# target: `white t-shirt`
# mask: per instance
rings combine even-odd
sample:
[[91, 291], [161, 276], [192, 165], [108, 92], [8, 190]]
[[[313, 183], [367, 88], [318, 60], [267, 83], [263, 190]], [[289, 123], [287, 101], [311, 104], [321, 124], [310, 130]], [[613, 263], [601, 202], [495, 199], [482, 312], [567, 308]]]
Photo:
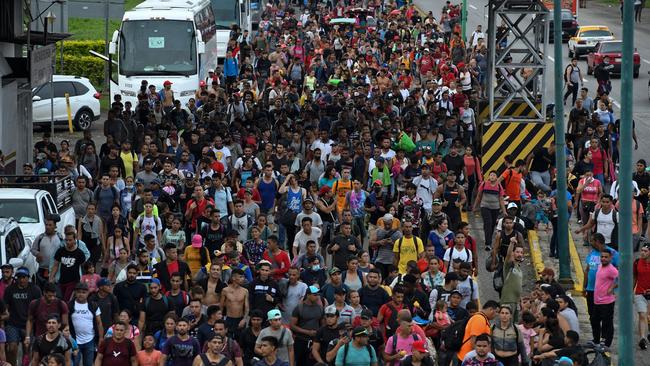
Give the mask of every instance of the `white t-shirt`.
[[319, 240], [322, 233], [321, 229], [316, 227], [312, 227], [312, 231], [310, 235], [305, 234], [303, 230], [301, 230], [296, 234], [293, 245], [294, 248], [298, 248], [299, 252], [298, 253], [299, 256], [306, 253], [306, 243], [311, 240], [315, 241], [317, 246], [316, 250], [318, 253], [319, 247]]
[[74, 311], [71, 315], [71, 319], [73, 323], [77, 342], [81, 345], [91, 342], [94, 338], [95, 334], [93, 324], [93, 320], [95, 316], [101, 316], [101, 311], [99, 307], [96, 309], [95, 314], [91, 313], [88, 306], [88, 303], [81, 304], [75, 301], [74, 307]]
[[460, 307], [465, 308], [468, 303], [472, 300], [478, 300], [479, 296], [479, 291], [477, 282], [473, 280], [471, 276], [469, 276], [463, 281], [459, 281], [456, 288], [462, 295], [462, 299], [459, 305]]
[[283, 313], [283, 317], [285, 321], [290, 322], [293, 311], [296, 306], [301, 303], [306, 293], [308, 287], [305, 283], [298, 281], [295, 286], [287, 285], [287, 295], [283, 301], [283, 303], [285, 310]]
[[225, 167], [225, 171], [229, 171], [228, 170], [227, 158], [231, 157], [231, 153], [229, 148], [225, 146], [224, 145], [221, 149], [213, 148], [213, 152], [215, 153], [216, 159], [217, 160], [221, 162], [224, 166]]
[[155, 238], [156, 245], [158, 244], [160, 238], [157, 237], [157, 231], [162, 231], [162, 224], [160, 218], [156, 216], [146, 217], [148, 216], [142, 216], [142, 219], [138, 218], [136, 222], [136, 227], [141, 230], [140, 239], [140, 243], [144, 244], [144, 237], [148, 234], [152, 234]]
[[429, 179], [425, 179], [421, 176], [418, 176], [413, 179], [413, 182], [416, 186], [416, 196], [420, 197], [423, 201], [423, 206], [425, 210], [430, 211], [432, 206], [433, 196], [438, 187], [437, 181], [430, 176]]
[[[601, 211], [599, 211], [596, 224], [596, 231], [604, 236], [606, 245], [611, 243], [611, 236], [615, 226], [613, 216], [614, 208], [607, 214]], [[596, 217], [595, 216], [595, 212], [591, 214], [592, 218]], [[617, 212], [617, 219], [619, 218]]]
[[454, 245], [454, 247], [447, 249], [444, 254], [443, 261], [452, 263], [455, 259], [459, 259], [465, 262], [472, 263], [472, 252], [466, 248], [462, 248], [459, 252]]

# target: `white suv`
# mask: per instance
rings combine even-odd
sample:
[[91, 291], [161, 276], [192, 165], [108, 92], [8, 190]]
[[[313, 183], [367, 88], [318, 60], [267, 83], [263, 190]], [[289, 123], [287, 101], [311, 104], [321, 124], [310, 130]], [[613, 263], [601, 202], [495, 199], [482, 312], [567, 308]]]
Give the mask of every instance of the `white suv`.
[[[71, 113], [75, 128], [79, 130], [85, 130], [90, 128], [93, 121], [100, 117], [100, 105], [99, 100], [101, 96], [87, 78], [75, 76], [61, 75], [53, 75], [54, 102], [54, 122], [58, 124], [67, 124], [68, 117], [66, 105], [65, 94], [69, 94], [71, 109]], [[49, 82], [33, 89], [33, 105], [32, 109], [34, 125], [49, 125], [51, 118], [51, 87]]]
[[38, 263], [36, 257], [31, 253], [32, 243], [30, 239], [25, 239], [20, 227], [14, 218], [0, 218], [0, 265], [11, 264], [16, 268], [22, 266], [27, 267], [30, 271], [30, 275], [34, 275], [38, 269]]

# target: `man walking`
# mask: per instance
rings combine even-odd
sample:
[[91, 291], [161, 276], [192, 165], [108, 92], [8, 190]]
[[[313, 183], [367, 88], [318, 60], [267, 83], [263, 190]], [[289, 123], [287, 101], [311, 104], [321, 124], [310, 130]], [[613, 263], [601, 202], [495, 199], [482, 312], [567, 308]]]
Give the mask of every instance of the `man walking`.
[[643, 350], [647, 349], [648, 344], [648, 340], [646, 337], [648, 333], [647, 312], [648, 314], [648, 298], [650, 298], [650, 244], [646, 243], [640, 250], [640, 258], [635, 260], [633, 268], [634, 280], [634, 302], [637, 314], [638, 314], [638, 333], [640, 338], [639, 347]]
[[104, 332], [101, 319], [101, 311], [96, 303], [88, 301], [88, 295], [89, 291], [87, 283], [79, 282], [75, 287], [75, 297], [70, 302], [68, 306], [70, 310], [69, 321], [71, 335], [77, 342], [84, 366], [92, 366], [95, 358], [95, 344], [94, 339], [96, 333], [100, 342], [103, 340]]
[[596, 274], [594, 294], [594, 314], [596, 318], [592, 325], [592, 331], [594, 339], [594, 343], [599, 343], [601, 339], [601, 334], [604, 339], [605, 346], [610, 347], [613, 341], [614, 329], [614, 311], [616, 298], [614, 292], [618, 285], [618, 271], [616, 267], [611, 264], [612, 258], [612, 252], [606, 248], [601, 254], [601, 265]]
[[582, 74], [580, 69], [578, 65], [578, 61], [577, 57], [574, 57], [569, 65], [565, 68], [564, 75], [564, 80], [566, 84], [566, 93], [564, 94], [563, 101], [566, 106], [566, 100], [570, 94], [572, 96], [572, 105], [574, 105], [576, 101], [580, 83], [582, 80]]

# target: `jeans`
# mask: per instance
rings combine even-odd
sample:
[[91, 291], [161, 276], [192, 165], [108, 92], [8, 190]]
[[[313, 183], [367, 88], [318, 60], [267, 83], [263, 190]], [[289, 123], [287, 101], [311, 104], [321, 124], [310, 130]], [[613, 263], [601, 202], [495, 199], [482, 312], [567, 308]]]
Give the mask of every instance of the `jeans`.
[[578, 83], [572, 83], [571, 85], [567, 84], [567, 90], [563, 98], [564, 102], [566, 102], [567, 97], [572, 94], [572, 105], [574, 105], [577, 98], [578, 91], [579, 85]]
[[594, 174], [594, 178], [600, 181], [602, 187], [605, 187], [605, 177], [603, 173], [599, 173], [601, 174]]
[[550, 172], [548, 170], [543, 172], [531, 171], [530, 172], [531, 180], [535, 187], [542, 190], [546, 192], [550, 192], [551, 190], [550, 184], [551, 182]]
[[80, 365], [85, 366], [93, 366], [95, 354], [95, 344], [94, 340], [84, 344], [78, 344], [79, 350], [79, 355], [81, 359]]
[[601, 334], [604, 339], [605, 344], [608, 348], [612, 344], [614, 332], [614, 326], [613, 322], [614, 316], [615, 302], [608, 304], [594, 304], [594, 314], [595, 320], [592, 324], [592, 331], [595, 343], [600, 342]]
[[497, 224], [500, 211], [499, 209], [493, 209], [485, 208], [481, 207], [481, 214], [483, 222], [484, 238], [485, 246], [491, 246], [492, 242], [492, 238], [495, 228]]

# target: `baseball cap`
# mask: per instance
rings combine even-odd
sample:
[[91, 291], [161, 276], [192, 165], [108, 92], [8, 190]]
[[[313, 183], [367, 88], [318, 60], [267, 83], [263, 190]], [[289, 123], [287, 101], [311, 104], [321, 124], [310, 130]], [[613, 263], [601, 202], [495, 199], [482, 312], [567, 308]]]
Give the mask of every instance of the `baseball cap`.
[[[379, 162], [384, 163], [385, 161], [386, 160], [382, 157], [378, 157], [376, 160], [376, 162]], [[375, 183], [377, 181], [376, 179]]]
[[359, 336], [369, 336], [368, 330], [364, 327], [356, 327], [355, 329], [354, 327], [353, 335], [354, 337]]
[[161, 282], [158, 278], [154, 278], [151, 280], [151, 284], [157, 284], [155, 285], [161, 286]]
[[191, 244], [193, 248], [201, 248], [203, 243], [202, 238], [203, 237], [199, 234], [195, 234], [192, 238]]
[[97, 281], [97, 285], [98, 287], [105, 286], [110, 286], [111, 284], [111, 282], [106, 278], [101, 278]]
[[366, 308], [367, 309], [362, 310], [361, 314], [360, 315], [361, 319], [372, 319], [373, 315], [373, 314], [371, 310]]
[[268, 320], [281, 319], [282, 317], [281, 311], [277, 309], [273, 309], [267, 312], [267, 318]]
[[428, 353], [428, 351], [425, 345], [425, 341], [423, 340], [417, 340], [412, 343], [412, 349], [415, 350], [416, 350], [421, 353]]
[[383, 217], [382, 219], [385, 221], [392, 221], [394, 217], [393, 216], [392, 214], [388, 213], [386, 213]]
[[19, 267], [15, 274], [16, 277], [26, 276], [24, 277], [29, 277], [30, 275], [29, 269], [25, 267]]
[[199, 82], [199, 86], [201, 87], [206, 86], [205, 80], [204, 82], [203, 80]]
[[574, 365], [573, 361], [571, 358], [564, 356], [558, 360], [558, 365], [563, 366], [570, 366]]
[[13, 267], [10, 263], [6, 263], [2, 265], [1, 264], [0, 269], [12, 269], [13, 271]]
[[442, 205], [442, 201], [439, 199], [435, 199], [432, 201], [432, 205]]
[[337, 267], [333, 267], [329, 270], [329, 274], [331, 275], [335, 273], [341, 273], [342, 271]]
[[75, 289], [76, 290], [83, 290], [87, 291], [89, 289], [88, 285], [84, 282], [80, 282], [76, 284]]
[[208, 73], [214, 73], [214, 69], [210, 69], [209, 68]]
[[379, 186], [383, 185], [383, 184], [382, 180], [378, 179], [374, 180], [373, 184], [376, 185], [381, 185]]
[[516, 203], [512, 202], [511, 202], [507, 205], [507, 209], [516, 208], [518, 207]]
[[325, 315], [333, 315], [337, 316], [339, 315], [339, 311], [333, 306], [329, 306], [325, 308]]
[[138, 248], [137, 254], [139, 255], [144, 254], [148, 254], [148, 250], [144, 248], [140, 248], [139, 250]]
[[166, 81], [165, 80], [163, 84], [164, 86], [168, 85], [172, 85], [173, 83], [171, 81], [167, 80]]
[[320, 294], [320, 289], [316, 286], [312, 285], [308, 287], [308, 294]]

